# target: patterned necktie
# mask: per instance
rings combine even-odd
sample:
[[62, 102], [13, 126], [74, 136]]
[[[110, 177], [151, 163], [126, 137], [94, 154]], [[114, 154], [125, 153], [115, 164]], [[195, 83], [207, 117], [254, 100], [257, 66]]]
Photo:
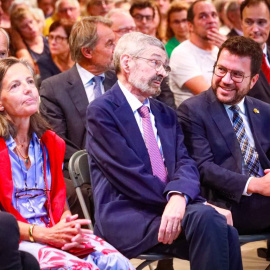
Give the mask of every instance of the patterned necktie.
[[164, 182], [166, 182], [167, 178], [167, 174], [165, 166], [155, 137], [150, 118], [149, 110], [147, 106], [143, 106], [138, 109], [139, 113], [142, 118], [143, 134], [144, 132], [144, 139], [149, 155], [152, 168], [153, 174], [154, 175], [158, 177]]
[[243, 122], [243, 120], [239, 113], [240, 109], [238, 105], [234, 105], [229, 108], [233, 113], [233, 127], [237, 137], [242, 153], [245, 163], [247, 166], [249, 172], [249, 176], [261, 176], [258, 174], [259, 170], [259, 161], [258, 154], [255, 148], [250, 145], [245, 129]]
[[265, 53], [263, 56], [261, 68], [264, 74], [267, 79], [268, 83], [270, 84], [270, 68], [267, 63], [266, 57]]
[[94, 93], [95, 99], [102, 95], [101, 86], [102, 81], [102, 77], [100, 76], [94, 76], [92, 79], [93, 82], [95, 83], [93, 91], [94, 91]]

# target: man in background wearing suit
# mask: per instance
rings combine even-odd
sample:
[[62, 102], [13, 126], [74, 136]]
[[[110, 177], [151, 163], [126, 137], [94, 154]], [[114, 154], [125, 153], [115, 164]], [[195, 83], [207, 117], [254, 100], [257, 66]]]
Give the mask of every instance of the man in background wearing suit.
[[[110, 27], [112, 22], [101, 17], [87, 17], [75, 23], [72, 29], [69, 41], [72, 59], [77, 63], [71, 69], [43, 81], [40, 90], [41, 101], [40, 110], [42, 114], [52, 126], [55, 132], [65, 140], [66, 144], [64, 171], [64, 175], [68, 178], [68, 162], [73, 153], [77, 151], [85, 148], [85, 120], [86, 108], [91, 101], [102, 94], [114, 84], [115, 80], [115, 75], [110, 72], [104, 74], [113, 67], [113, 53], [115, 45], [115, 36]], [[82, 217], [82, 212], [71, 180], [66, 179], [68, 201], [72, 212], [79, 213]], [[85, 199], [91, 196], [91, 190], [87, 187], [83, 190]], [[89, 198], [86, 204], [90, 205]]]
[[227, 37], [238, 36], [243, 36], [242, 26], [241, 25], [240, 6], [240, 1], [242, 0], [231, 0], [225, 4], [225, 9], [226, 15], [233, 27], [227, 35]]
[[257, 82], [248, 94], [248, 95], [259, 99], [268, 103], [270, 103], [270, 87], [269, 83], [270, 81], [270, 66], [269, 57], [270, 51], [267, 45], [267, 41], [269, 36], [270, 26], [270, 0], [246, 0], [241, 3], [240, 9], [242, 22], [242, 26], [243, 32], [245, 37], [249, 37], [255, 41], [259, 44], [264, 54], [263, 60], [261, 68], [259, 80]]
[[[213, 207], [203, 204], [204, 200], [199, 196], [200, 192], [199, 177], [194, 161], [190, 159], [183, 143], [183, 135], [177, 120], [176, 112], [162, 103], [150, 97], [160, 92], [160, 83], [169, 73], [168, 59], [163, 43], [156, 38], [137, 32], [124, 35], [118, 42], [114, 54], [114, 60], [118, 81], [113, 87], [102, 96], [91, 103], [87, 110], [87, 139], [86, 146], [90, 159], [90, 167], [95, 207], [95, 233], [108, 241], [127, 257], [132, 258], [146, 251], [156, 252], [190, 260], [192, 270], [242, 269], [241, 257], [238, 238], [235, 228], [227, 224], [225, 217], [217, 212]], [[226, 215], [230, 224], [230, 212], [221, 212]]]
[[270, 217], [269, 213], [270, 199], [270, 174], [268, 174], [270, 166], [270, 128], [269, 124], [270, 114], [270, 105], [259, 100], [246, 95], [258, 79], [263, 55], [258, 43], [248, 38], [242, 37], [232, 37], [225, 42], [220, 49], [214, 69], [211, 88], [207, 91], [182, 103], [178, 110], [180, 120], [184, 132], [186, 146], [191, 156], [197, 163], [204, 195], [208, 201], [214, 204], [232, 210], [233, 223], [240, 234], [248, 234], [270, 232]]

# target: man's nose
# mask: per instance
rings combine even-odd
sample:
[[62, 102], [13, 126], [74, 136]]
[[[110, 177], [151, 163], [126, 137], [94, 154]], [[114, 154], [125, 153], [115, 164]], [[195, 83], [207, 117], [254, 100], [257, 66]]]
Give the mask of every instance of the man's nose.
[[232, 83], [231, 75], [228, 71], [222, 78], [222, 81], [227, 84], [228, 84]]

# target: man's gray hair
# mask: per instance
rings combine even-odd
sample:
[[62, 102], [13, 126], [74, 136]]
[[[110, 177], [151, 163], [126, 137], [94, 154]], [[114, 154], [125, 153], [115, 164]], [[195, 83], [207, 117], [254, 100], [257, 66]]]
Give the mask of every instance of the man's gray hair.
[[10, 38], [8, 34], [4, 29], [0, 27], [0, 31], [3, 35], [4, 33], [5, 38], [6, 36], [7, 42], [7, 50], [9, 50], [10, 42]]
[[84, 57], [81, 51], [82, 48], [85, 48], [94, 49], [96, 45], [98, 40], [97, 29], [97, 24], [102, 24], [111, 27], [112, 22], [108, 19], [106, 19], [100, 16], [91, 16], [83, 18], [79, 21], [78, 21], [73, 25], [71, 33], [69, 39], [69, 43], [72, 61], [78, 62]]
[[142, 54], [148, 47], [149, 46], [155, 46], [160, 48], [165, 51], [165, 48], [163, 43], [158, 39], [152, 36], [147, 35], [140, 32], [134, 32], [126, 34], [120, 38], [115, 48], [113, 57], [114, 65], [117, 74], [118, 73], [119, 73], [121, 69], [120, 62], [120, 57], [125, 54], [133, 56], [138, 56]]
[[116, 14], [117, 15], [121, 16], [123, 13], [123, 15], [127, 15], [131, 16], [129, 12], [123, 9], [119, 8], [113, 8], [115, 9], [111, 9], [105, 16], [105, 18], [108, 18], [109, 19]]
[[78, 0], [57, 0], [55, 4], [55, 9], [57, 13], [59, 11], [59, 7], [62, 2], [64, 1], [68, 1], [70, 3], [74, 4], [74, 7], [75, 5], [78, 9], [80, 6]]

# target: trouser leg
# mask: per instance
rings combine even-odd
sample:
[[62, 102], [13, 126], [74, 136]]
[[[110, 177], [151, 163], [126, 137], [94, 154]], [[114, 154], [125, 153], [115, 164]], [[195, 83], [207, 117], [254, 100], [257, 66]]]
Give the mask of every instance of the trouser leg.
[[171, 270], [175, 269], [173, 267], [173, 259], [166, 259], [158, 261], [157, 268], [154, 270]]
[[236, 229], [227, 225], [226, 218], [218, 213], [214, 208], [201, 204], [192, 204], [187, 206], [187, 210], [182, 223], [185, 233], [186, 238], [189, 244], [189, 252], [191, 267], [191, 269], [198, 270], [196, 269], [205, 270], [238, 270], [242, 269], [242, 264], [240, 246]]
[[21, 262], [23, 269], [24, 270], [39, 270], [40, 268], [38, 261], [36, 260], [34, 256], [27, 252], [21, 251], [20, 252]]
[[190, 260], [191, 269], [194, 270], [242, 270], [242, 263], [240, 246], [236, 229], [228, 225], [225, 217], [221, 215], [213, 208], [200, 203], [196, 204], [189, 204], [187, 207], [186, 212], [182, 221], [182, 232], [178, 238], [170, 245], [159, 244], [147, 251], [151, 252], [155, 252], [163, 254], [167, 254], [178, 258]]
[[4, 212], [0, 212], [0, 269], [3, 270], [21, 270], [22, 268], [20, 255], [18, 249], [20, 236], [19, 235], [19, 230], [17, 222], [15, 218], [15, 217], [8, 213]]

